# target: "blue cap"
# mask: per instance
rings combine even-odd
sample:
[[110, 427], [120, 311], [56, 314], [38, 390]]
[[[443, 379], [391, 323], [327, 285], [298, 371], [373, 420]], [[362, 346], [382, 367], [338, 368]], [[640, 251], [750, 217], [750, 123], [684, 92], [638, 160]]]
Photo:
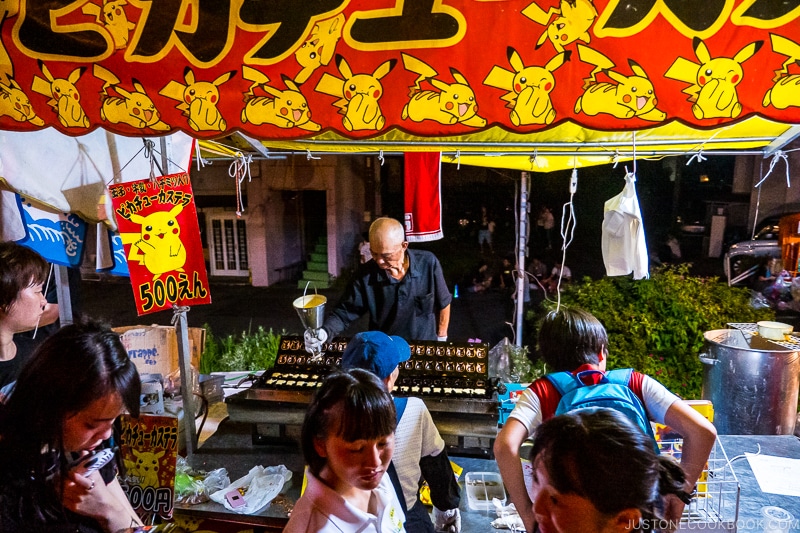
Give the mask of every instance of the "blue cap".
[[371, 372], [383, 380], [390, 376], [397, 366], [411, 357], [410, 347], [406, 340], [398, 336], [391, 336], [379, 331], [369, 331], [356, 334], [349, 342], [342, 356], [341, 365], [342, 369], [346, 370], [354, 368], [360, 368]]

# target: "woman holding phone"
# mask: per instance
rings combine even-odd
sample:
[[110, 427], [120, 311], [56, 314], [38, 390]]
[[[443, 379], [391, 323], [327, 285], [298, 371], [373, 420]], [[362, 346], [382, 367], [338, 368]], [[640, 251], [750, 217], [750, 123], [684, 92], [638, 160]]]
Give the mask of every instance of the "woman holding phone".
[[[141, 387], [138, 373], [116, 333], [96, 322], [65, 326], [43, 342], [22, 369], [12, 393], [5, 404], [0, 406], [0, 533], [56, 532], [109, 533], [141, 524], [116, 478], [115, 461], [100, 466], [102, 456], [108, 456], [115, 421], [123, 412], [138, 417]], [[103, 453], [89, 460], [87, 466], [85, 455]]]

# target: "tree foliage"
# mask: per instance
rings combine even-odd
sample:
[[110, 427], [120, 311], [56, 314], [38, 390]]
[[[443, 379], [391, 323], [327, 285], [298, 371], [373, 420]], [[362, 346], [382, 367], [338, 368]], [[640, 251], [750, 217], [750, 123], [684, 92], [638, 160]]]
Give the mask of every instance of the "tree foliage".
[[731, 287], [715, 278], [689, 276], [689, 264], [654, 269], [649, 279], [635, 281], [628, 277], [608, 277], [598, 280], [588, 278], [565, 288], [561, 297], [561, 305], [580, 307], [592, 313], [604, 324], [609, 336], [608, 368], [631, 367], [657, 379], [668, 388], [685, 399], [700, 399], [702, 380], [702, 366], [698, 357], [704, 343], [704, 333], [711, 330], [728, 328], [731, 322], [752, 322], [774, 319], [774, 312], [770, 309], [754, 309], [750, 304], [750, 293], [747, 289]]

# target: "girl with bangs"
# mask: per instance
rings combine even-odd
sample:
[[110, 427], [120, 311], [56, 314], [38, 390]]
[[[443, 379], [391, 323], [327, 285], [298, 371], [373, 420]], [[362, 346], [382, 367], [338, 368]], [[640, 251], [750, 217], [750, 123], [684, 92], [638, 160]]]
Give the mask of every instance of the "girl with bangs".
[[315, 395], [305, 416], [301, 432], [301, 442], [305, 460], [308, 465], [306, 490], [296, 504], [284, 532], [290, 533], [311, 532], [364, 533], [403, 533], [405, 517], [390, 479], [387, 475], [394, 447], [394, 433], [396, 425], [396, 414], [394, 402], [382, 383], [376, 376], [365, 370], [353, 369], [345, 372], [335, 372], [325, 379]]

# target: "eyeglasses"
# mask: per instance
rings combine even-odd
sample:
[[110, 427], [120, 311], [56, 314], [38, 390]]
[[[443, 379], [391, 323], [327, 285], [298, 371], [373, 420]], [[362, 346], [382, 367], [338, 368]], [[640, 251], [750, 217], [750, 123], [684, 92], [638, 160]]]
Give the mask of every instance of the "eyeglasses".
[[404, 252], [405, 248], [401, 247], [399, 250], [392, 252], [379, 254], [372, 250], [370, 250], [372, 257], [376, 260], [380, 259], [385, 262], [387, 262], [397, 258], [398, 255]]

